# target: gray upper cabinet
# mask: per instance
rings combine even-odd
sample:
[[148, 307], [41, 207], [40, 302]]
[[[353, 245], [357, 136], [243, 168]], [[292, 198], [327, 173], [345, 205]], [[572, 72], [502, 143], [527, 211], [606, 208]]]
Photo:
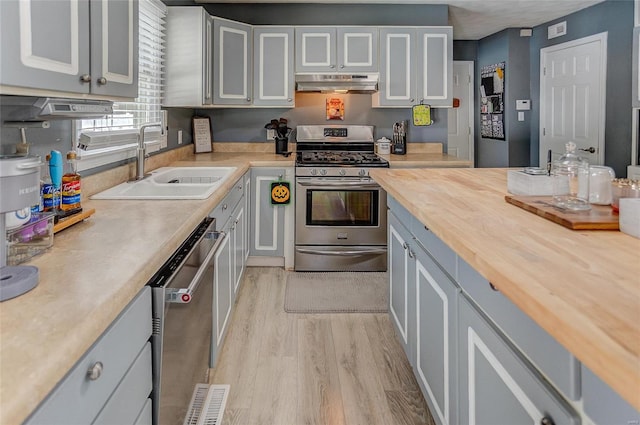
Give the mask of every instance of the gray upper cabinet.
[[295, 86], [293, 74], [294, 46], [294, 27], [260, 26], [255, 26], [253, 30], [253, 62], [254, 66], [253, 73], [253, 104], [260, 106], [281, 106], [290, 107], [294, 106], [294, 94]]
[[451, 79], [452, 69], [452, 27], [429, 27], [401, 28], [380, 28], [380, 80], [379, 91], [373, 97], [373, 106], [390, 107], [410, 107], [422, 103], [434, 106], [451, 106], [452, 100], [452, 83]]
[[632, 67], [633, 71], [632, 76], [632, 106], [636, 108], [640, 107], [640, 26], [636, 26], [633, 30], [633, 52]]
[[513, 424], [580, 424], [580, 419], [576, 412], [550, 387], [541, 379], [528, 362], [517, 353], [464, 297], [460, 295], [459, 300], [459, 410], [459, 423], [464, 424], [474, 423], [478, 425]]
[[214, 46], [213, 50], [214, 58], [214, 98], [213, 103], [220, 105], [250, 105], [252, 101], [252, 45], [253, 39], [251, 25], [214, 17]]
[[176, 7], [168, 7], [167, 24], [166, 55], [165, 72], [166, 84], [163, 105], [169, 107], [210, 105], [213, 100], [213, 18], [201, 7], [194, 7], [178, 6]]
[[108, 0], [74, 1], [70, 0], [40, 1], [0, 1], [1, 36], [3, 41], [0, 64], [0, 82], [2, 94], [38, 94], [38, 90], [83, 94], [94, 94], [100, 97], [118, 97], [135, 98], [137, 94], [138, 72], [138, 3], [134, 0]]
[[378, 30], [374, 27], [296, 27], [295, 31], [296, 43], [296, 64], [295, 69], [297, 73], [334, 72], [338, 73], [353, 72], [378, 72]]

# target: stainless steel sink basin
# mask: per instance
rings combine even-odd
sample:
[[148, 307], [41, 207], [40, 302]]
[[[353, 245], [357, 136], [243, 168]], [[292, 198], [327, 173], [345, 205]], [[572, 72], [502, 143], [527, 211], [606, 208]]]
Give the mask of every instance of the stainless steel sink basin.
[[133, 182], [126, 182], [94, 195], [90, 198], [95, 199], [202, 199], [208, 198], [229, 177], [236, 167], [163, 167], [154, 171], [145, 179]]

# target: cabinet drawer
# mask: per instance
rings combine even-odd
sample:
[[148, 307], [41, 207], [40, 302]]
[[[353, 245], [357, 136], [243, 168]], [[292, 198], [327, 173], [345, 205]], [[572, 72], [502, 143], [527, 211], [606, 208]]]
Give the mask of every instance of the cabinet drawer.
[[152, 402], [150, 398], [145, 401], [146, 402], [143, 408], [135, 422], [134, 425], [152, 425]]
[[461, 287], [478, 305], [483, 311], [547, 377], [551, 381], [568, 397], [573, 400], [578, 400], [580, 396], [580, 374], [579, 363], [577, 359], [508, 299], [498, 291], [492, 289], [488, 281], [462, 259], [458, 257], [458, 280]]
[[464, 296], [459, 296], [459, 378], [460, 388], [459, 395], [460, 409], [459, 424], [493, 425], [498, 424], [540, 424], [545, 417], [551, 419], [551, 423], [570, 425], [576, 425], [580, 423], [579, 415], [562, 398], [520, 354], [485, 318]]
[[410, 229], [413, 218], [412, 214], [396, 200], [393, 197], [389, 196], [387, 198], [387, 204], [388, 208], [399, 220], [407, 229]]
[[[149, 287], [144, 287], [141, 291], [74, 367], [30, 418], [26, 422], [26, 424], [70, 424], [91, 423], [115, 389], [151, 335], [152, 331], [151, 316], [151, 292]], [[88, 370], [99, 362], [103, 365], [102, 374], [95, 380], [89, 380]]]
[[149, 396], [152, 389], [151, 346], [148, 341], [131, 367], [109, 400], [96, 419], [93, 425], [126, 424], [133, 424]]
[[587, 367], [581, 364], [583, 405], [584, 412], [598, 425], [619, 425], [640, 424], [640, 412], [638, 412], [605, 383], [588, 369]]
[[412, 216], [411, 225], [411, 231], [414, 236], [422, 246], [436, 261], [441, 268], [455, 280], [456, 274], [456, 260], [457, 256], [455, 252], [445, 243], [416, 218]]
[[225, 197], [213, 210], [210, 214], [210, 217], [216, 218], [216, 230], [222, 230], [224, 228], [238, 202], [243, 197], [244, 191], [243, 178], [240, 178], [234, 185], [230, 191]]

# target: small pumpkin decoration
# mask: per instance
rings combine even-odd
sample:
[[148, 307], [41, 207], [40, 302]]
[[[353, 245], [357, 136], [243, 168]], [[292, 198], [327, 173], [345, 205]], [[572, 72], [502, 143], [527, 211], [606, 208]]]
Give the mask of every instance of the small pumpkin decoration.
[[289, 182], [271, 182], [271, 203], [275, 205], [286, 204], [290, 203], [290, 193]]

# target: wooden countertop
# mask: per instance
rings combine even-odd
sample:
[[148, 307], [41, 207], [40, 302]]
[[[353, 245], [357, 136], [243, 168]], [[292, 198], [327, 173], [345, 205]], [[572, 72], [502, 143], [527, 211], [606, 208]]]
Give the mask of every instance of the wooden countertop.
[[[0, 303], [0, 424], [22, 423], [88, 349], [194, 228], [221, 200], [239, 177], [252, 166], [265, 167], [294, 167], [294, 155], [287, 157], [263, 151], [269, 147], [259, 146], [240, 152], [216, 152], [193, 155], [190, 146], [166, 152], [165, 159], [154, 156], [146, 160], [148, 169], [169, 165], [180, 166], [235, 166], [239, 169], [207, 200], [157, 200], [147, 201], [131, 200], [121, 201], [84, 199], [88, 196], [125, 181], [133, 172], [133, 164], [83, 178], [83, 208], [96, 208], [96, 213], [89, 219], [55, 235], [53, 247], [28, 263], [39, 268], [39, 286], [25, 295]], [[430, 159], [437, 164], [437, 154]]]
[[372, 177], [388, 192], [504, 294], [635, 408], [640, 409], [640, 240], [617, 231], [572, 231], [505, 202], [506, 188], [506, 169], [376, 169], [371, 172]]

